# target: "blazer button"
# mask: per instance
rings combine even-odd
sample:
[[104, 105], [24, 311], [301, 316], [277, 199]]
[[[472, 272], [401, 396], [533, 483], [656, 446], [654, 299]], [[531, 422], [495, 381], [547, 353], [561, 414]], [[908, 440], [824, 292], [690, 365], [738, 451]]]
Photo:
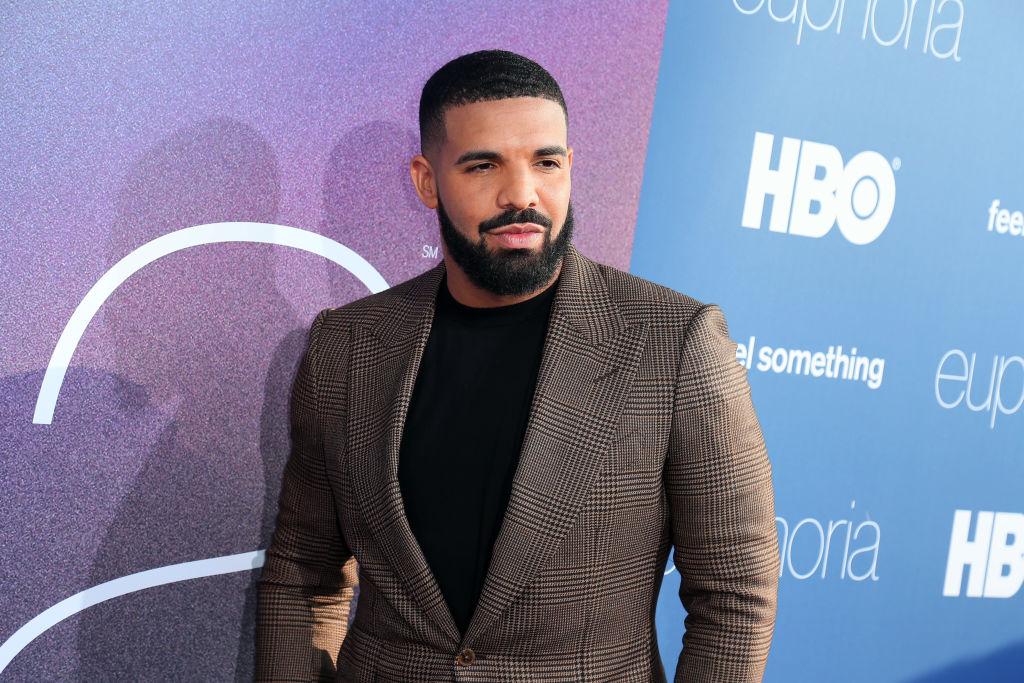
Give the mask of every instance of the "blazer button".
[[475, 661], [475, 654], [473, 650], [467, 647], [456, 656], [456, 663], [462, 666], [468, 666]]

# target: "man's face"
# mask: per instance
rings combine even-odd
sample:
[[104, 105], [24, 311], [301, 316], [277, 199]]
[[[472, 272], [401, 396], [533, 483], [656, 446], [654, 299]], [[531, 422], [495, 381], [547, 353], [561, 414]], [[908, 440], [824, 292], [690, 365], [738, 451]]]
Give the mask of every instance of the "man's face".
[[422, 168], [418, 179], [415, 160], [412, 171], [421, 197], [427, 205], [437, 209], [443, 238], [449, 255], [476, 285], [499, 295], [519, 295], [533, 292], [551, 280], [570, 242], [573, 225], [570, 200], [572, 151], [568, 146], [565, 116], [560, 104], [542, 98], [522, 97], [468, 104], [445, 111], [445, 140], [429, 152], [429, 170]]

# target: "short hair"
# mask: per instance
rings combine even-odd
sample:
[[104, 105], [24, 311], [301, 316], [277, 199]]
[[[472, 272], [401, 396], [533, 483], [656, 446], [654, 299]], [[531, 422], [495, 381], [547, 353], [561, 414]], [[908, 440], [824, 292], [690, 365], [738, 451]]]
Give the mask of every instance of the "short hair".
[[443, 142], [445, 135], [444, 113], [451, 108], [471, 103], [519, 97], [539, 97], [555, 102], [561, 106], [568, 125], [568, 113], [561, 89], [551, 74], [536, 62], [513, 52], [501, 50], [482, 50], [457, 57], [438, 69], [423, 85], [419, 106], [419, 118], [421, 151]]

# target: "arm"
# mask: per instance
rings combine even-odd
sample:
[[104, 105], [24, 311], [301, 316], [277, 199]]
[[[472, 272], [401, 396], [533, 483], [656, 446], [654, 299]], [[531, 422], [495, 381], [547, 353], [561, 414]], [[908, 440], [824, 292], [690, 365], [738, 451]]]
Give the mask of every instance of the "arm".
[[309, 342], [292, 388], [290, 412], [291, 452], [284, 472], [276, 526], [259, 582], [256, 628], [256, 681], [290, 681], [333, 680], [338, 653], [347, 632], [349, 610], [357, 580], [356, 564], [338, 526], [335, 502], [326, 473], [323, 434], [324, 421], [320, 412], [318, 336], [326, 314], [325, 310], [316, 317], [309, 334]]
[[686, 333], [676, 385], [669, 452], [666, 467], [666, 486], [670, 507], [674, 563], [681, 576], [680, 598], [687, 612], [683, 645], [675, 676], [675, 683], [761, 681], [773, 633], [776, 613], [779, 558], [771, 467], [751, 396], [745, 369], [735, 359], [736, 344], [730, 340], [724, 315], [718, 305], [708, 304], [695, 314]]

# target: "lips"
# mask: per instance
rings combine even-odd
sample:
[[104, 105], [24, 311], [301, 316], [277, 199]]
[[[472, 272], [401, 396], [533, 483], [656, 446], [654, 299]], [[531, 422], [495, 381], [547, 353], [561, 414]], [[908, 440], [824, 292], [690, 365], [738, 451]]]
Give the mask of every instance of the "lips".
[[509, 234], [541, 233], [544, 229], [542, 227], [532, 223], [518, 223], [500, 227], [489, 232], [493, 234]]
[[541, 245], [544, 239], [543, 231], [532, 224], [517, 224], [490, 231], [491, 239], [497, 244], [509, 249], [535, 249]]

